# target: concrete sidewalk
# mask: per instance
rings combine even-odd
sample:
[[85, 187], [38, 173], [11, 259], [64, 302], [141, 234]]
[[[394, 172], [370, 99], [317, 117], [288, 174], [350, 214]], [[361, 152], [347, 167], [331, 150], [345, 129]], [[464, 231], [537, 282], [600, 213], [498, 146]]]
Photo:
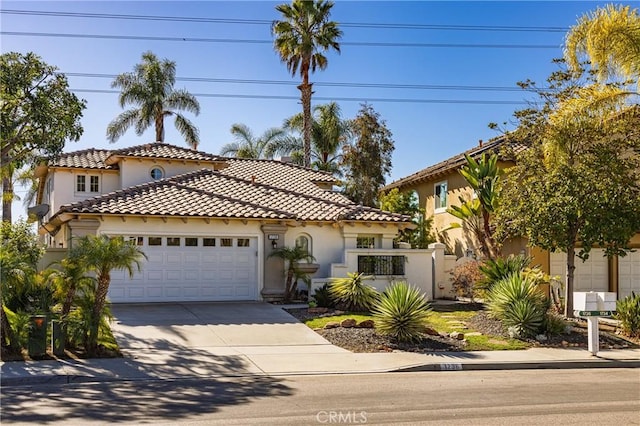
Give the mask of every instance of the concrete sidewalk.
[[[168, 380], [196, 378], [246, 376], [272, 376], [328, 374], [348, 374], [405, 371], [454, 371], [477, 370], [582, 368], [640, 368], [640, 349], [601, 350], [596, 357], [583, 348], [534, 348], [526, 350], [462, 352], [434, 352], [423, 354], [403, 352], [381, 353], [352, 353], [331, 344], [281, 310], [268, 304], [250, 306], [251, 316], [245, 306], [233, 322], [229, 311], [240, 307], [236, 305], [226, 305], [213, 311], [204, 305], [188, 306], [183, 309], [172, 309], [170, 318], [157, 307], [136, 308], [137, 312], [119, 307], [117, 313], [118, 322], [113, 328], [124, 357], [111, 359], [67, 360], [17, 362], [0, 363], [0, 386], [25, 386], [42, 384], [142, 380]], [[220, 315], [215, 321], [213, 315]]]
[[349, 374], [406, 371], [448, 371], [526, 369], [595, 368], [640, 368], [640, 349], [604, 350], [593, 356], [584, 349], [559, 349], [535, 348], [526, 350], [473, 352], [437, 352], [421, 354], [399, 352], [389, 353], [357, 353], [328, 351], [322, 347], [275, 347], [254, 347], [208, 350], [179, 354], [164, 350], [145, 350], [133, 357], [106, 359], [13, 362], [1, 363], [0, 368], [2, 386], [22, 386], [42, 384], [142, 380], [172, 380], [179, 379], [257, 375], [266, 376], [281, 376], [307, 374]]

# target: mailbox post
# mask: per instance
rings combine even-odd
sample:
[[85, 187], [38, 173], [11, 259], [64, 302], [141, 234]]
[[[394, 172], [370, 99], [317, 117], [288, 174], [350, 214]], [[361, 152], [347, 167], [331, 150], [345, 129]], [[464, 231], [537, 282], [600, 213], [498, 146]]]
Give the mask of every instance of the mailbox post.
[[593, 355], [597, 355], [599, 348], [599, 336], [598, 317], [612, 316], [616, 308], [616, 293], [612, 292], [574, 292], [574, 315], [581, 317], [586, 318], [588, 327], [588, 349]]

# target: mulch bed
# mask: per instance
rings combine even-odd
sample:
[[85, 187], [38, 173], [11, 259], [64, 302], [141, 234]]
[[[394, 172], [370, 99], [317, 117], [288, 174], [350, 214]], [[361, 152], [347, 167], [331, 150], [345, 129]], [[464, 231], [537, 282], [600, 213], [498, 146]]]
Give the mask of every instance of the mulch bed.
[[[388, 337], [376, 333], [375, 329], [338, 327], [330, 329], [320, 329], [314, 330], [333, 344], [353, 352], [385, 352], [400, 351], [424, 353], [443, 351], [465, 351], [466, 342], [442, 335], [434, 336], [424, 334], [418, 342], [412, 343], [399, 343]], [[470, 328], [485, 335], [501, 338], [508, 338], [508, 334], [500, 322], [489, 317], [481, 304], [460, 303], [456, 304], [434, 306], [434, 310], [443, 312], [459, 310], [477, 311], [476, 315], [466, 321]], [[542, 347], [588, 347], [588, 333], [585, 321], [577, 320], [570, 320], [570, 333], [550, 337], [547, 341], [530, 340], [531, 346]], [[602, 325], [600, 332], [600, 349], [619, 349], [640, 347], [640, 342], [634, 342], [615, 334], [615, 330]], [[289, 313], [301, 321], [322, 316], [330, 316], [336, 313], [332, 311], [322, 314], [308, 312], [306, 308], [286, 309]]]

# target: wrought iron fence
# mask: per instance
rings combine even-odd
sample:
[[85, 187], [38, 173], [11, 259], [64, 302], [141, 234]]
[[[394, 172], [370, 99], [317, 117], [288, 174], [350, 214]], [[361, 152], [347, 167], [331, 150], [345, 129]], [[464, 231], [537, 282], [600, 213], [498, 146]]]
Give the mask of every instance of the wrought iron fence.
[[405, 270], [406, 256], [378, 255], [358, 255], [358, 272], [371, 275], [405, 275]]

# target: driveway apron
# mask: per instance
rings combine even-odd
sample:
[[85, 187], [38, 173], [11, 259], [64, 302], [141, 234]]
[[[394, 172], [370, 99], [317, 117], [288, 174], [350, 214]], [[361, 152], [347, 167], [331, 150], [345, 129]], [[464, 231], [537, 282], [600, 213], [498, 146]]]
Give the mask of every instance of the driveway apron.
[[333, 345], [279, 307], [268, 303], [188, 303], [145, 304], [112, 304], [114, 319], [112, 330], [124, 356], [148, 364], [156, 364], [160, 368], [173, 369], [175, 373], [182, 369], [188, 369], [185, 373], [193, 373], [195, 368], [199, 374], [229, 374], [264, 373], [250, 358], [263, 355], [276, 356], [280, 362], [286, 362], [286, 358], [314, 354], [344, 353], [348, 351]]

